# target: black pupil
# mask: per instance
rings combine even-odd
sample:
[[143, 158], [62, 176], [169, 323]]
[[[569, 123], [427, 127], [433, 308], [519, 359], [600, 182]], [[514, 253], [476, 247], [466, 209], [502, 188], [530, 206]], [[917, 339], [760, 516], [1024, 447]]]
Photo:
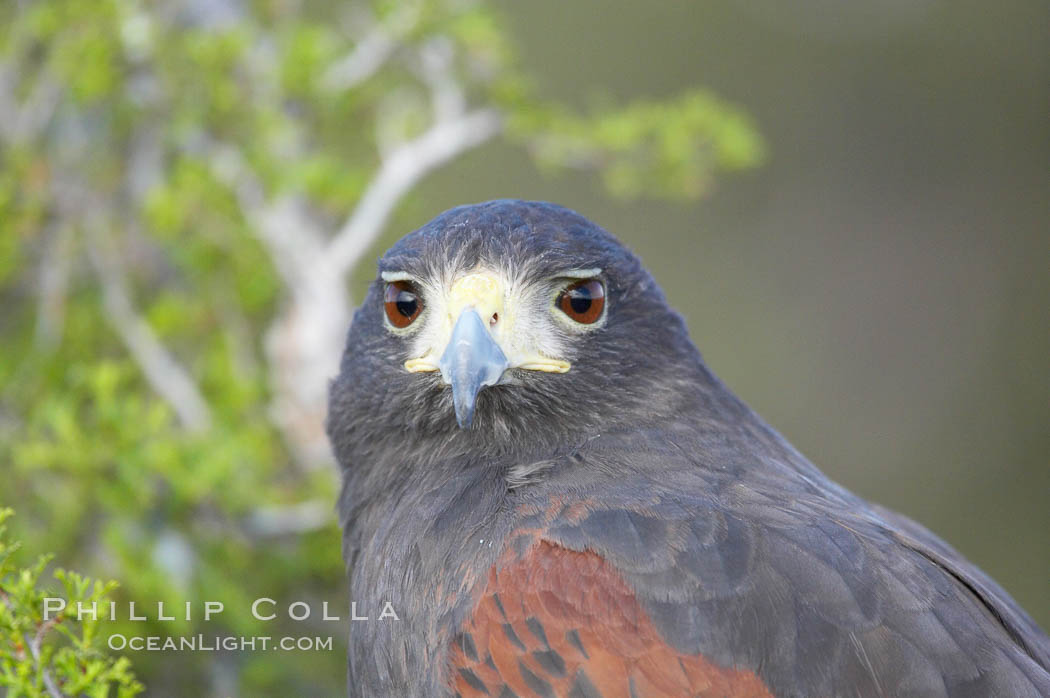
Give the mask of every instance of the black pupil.
[[590, 309], [593, 300], [590, 289], [585, 285], [569, 291], [569, 303], [574, 312], [581, 314], [585, 313]]
[[413, 293], [402, 289], [398, 294], [395, 303], [398, 312], [403, 316], [407, 318], [411, 317], [416, 313], [418, 306], [418, 297]]

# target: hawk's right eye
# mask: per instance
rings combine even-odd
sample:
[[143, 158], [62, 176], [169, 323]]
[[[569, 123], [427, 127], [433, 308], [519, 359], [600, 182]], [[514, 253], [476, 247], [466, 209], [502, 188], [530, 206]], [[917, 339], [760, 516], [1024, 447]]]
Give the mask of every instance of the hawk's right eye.
[[416, 320], [423, 308], [422, 298], [411, 283], [407, 281], [394, 281], [387, 284], [384, 291], [384, 307], [388, 320], [394, 327], [399, 329], [407, 327]]

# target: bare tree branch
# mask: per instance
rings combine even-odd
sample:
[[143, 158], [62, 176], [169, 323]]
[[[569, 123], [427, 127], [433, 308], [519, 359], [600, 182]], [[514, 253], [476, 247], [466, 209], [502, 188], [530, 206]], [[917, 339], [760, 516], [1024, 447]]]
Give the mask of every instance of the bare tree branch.
[[16, 95], [18, 70], [8, 61], [4, 61], [0, 66], [0, 139], [9, 144], [24, 144], [36, 138], [49, 124], [61, 100], [63, 92], [61, 85], [54, 78], [46, 74], [38, 77], [30, 93], [20, 103]]
[[430, 92], [435, 123], [450, 121], [462, 115], [466, 110], [466, 99], [461, 81], [454, 73], [454, 45], [447, 37], [437, 36], [425, 42], [419, 49], [419, 68], [417, 72], [420, 78], [427, 86]]
[[401, 4], [386, 21], [375, 23], [356, 45], [353, 51], [330, 66], [321, 78], [321, 83], [325, 88], [336, 91], [345, 91], [353, 88], [370, 78], [390, 59], [400, 44], [400, 39], [416, 25], [420, 11], [420, 2], [406, 2]]
[[86, 248], [103, 291], [103, 301], [107, 319], [124, 343], [132, 357], [142, 370], [151, 387], [172, 407], [182, 425], [190, 431], [204, 431], [212, 423], [210, 409], [191, 377], [157, 337], [148, 324], [134, 309], [123, 273], [115, 256], [107, 253], [108, 244], [99, 230], [93, 230]]
[[61, 100], [63, 92], [61, 85], [49, 75], [45, 75], [38, 78], [34, 88], [23, 102], [18, 112], [18, 119], [13, 125], [13, 138], [15, 142], [24, 143], [31, 141], [43, 132], [50, 122]]
[[389, 34], [377, 28], [368, 34], [360, 41], [352, 52], [329, 67], [321, 78], [323, 87], [335, 91], [343, 91], [351, 89], [375, 74], [394, 52], [398, 44]]
[[15, 94], [15, 71], [10, 60], [2, 60], [0, 64], [0, 139], [6, 143], [13, 143], [17, 124], [19, 120], [19, 106]]
[[45, 247], [40, 263], [38, 279], [38, 294], [36, 324], [34, 330], [34, 345], [41, 349], [50, 350], [57, 344], [61, 337], [65, 314], [65, 310], [72, 255], [72, 229], [63, 222], [57, 222], [47, 231]]
[[250, 220], [252, 229], [269, 251], [278, 271], [292, 290], [298, 290], [308, 284], [308, 279], [321, 265], [320, 260], [324, 252], [324, 239], [320, 228], [310, 220], [306, 202], [299, 196], [282, 196], [255, 211]]
[[52, 628], [57, 622], [58, 615], [56, 617], [46, 622], [42, 623], [36, 634], [32, 638], [26, 637], [28, 647], [34, 661], [37, 665], [45, 686], [51, 698], [66, 698], [64, 693], [60, 690], [54, 679], [48, 670], [41, 662], [41, 653], [42, 643], [46, 632]]
[[329, 245], [324, 260], [341, 275], [351, 270], [375, 241], [400, 199], [428, 173], [462, 153], [487, 141], [499, 133], [502, 127], [502, 115], [497, 109], [485, 108], [468, 112], [457, 118], [436, 123], [420, 136], [397, 147], [383, 163], [349, 218]]
[[310, 219], [305, 202], [298, 196], [282, 196], [272, 201], [267, 199], [261, 182], [245, 161], [239, 149], [230, 144], [220, 144], [215, 146], [211, 164], [212, 170], [220, 180], [232, 187], [242, 214], [248, 223], [250, 231], [263, 243], [275, 267], [292, 293], [308, 284], [309, 278], [315, 273], [319, 259], [325, 252], [325, 237], [320, 227]]

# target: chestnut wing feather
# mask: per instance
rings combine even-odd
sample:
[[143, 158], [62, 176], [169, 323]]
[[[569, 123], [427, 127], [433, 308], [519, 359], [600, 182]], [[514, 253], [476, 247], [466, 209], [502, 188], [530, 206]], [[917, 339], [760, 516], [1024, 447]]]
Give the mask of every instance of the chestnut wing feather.
[[644, 696], [660, 697], [763, 698], [771, 695], [754, 672], [721, 666], [698, 655], [685, 655], [666, 644], [620, 574], [595, 553], [573, 551], [544, 540], [538, 540], [518, 559], [492, 568], [486, 588], [472, 614], [453, 643], [451, 660], [453, 688], [459, 696], [570, 696], [582, 698]]

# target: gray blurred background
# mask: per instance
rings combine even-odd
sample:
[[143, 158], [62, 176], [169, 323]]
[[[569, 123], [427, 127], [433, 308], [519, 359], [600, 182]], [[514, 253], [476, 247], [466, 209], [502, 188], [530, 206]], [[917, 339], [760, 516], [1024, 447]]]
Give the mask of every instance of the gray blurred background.
[[[1001, 582], [1044, 628], [1050, 627], [1050, 456], [1047, 310], [1048, 286], [1048, 87], [1050, 83], [1050, 5], [1024, 0], [995, 3], [926, 1], [870, 3], [727, 1], [697, 3], [602, 0], [502, 2], [524, 62], [544, 93], [581, 106], [599, 98], [665, 97], [696, 84], [708, 86], [751, 112], [770, 147], [767, 166], [747, 175], [722, 178], [714, 195], [696, 204], [612, 203], [588, 177], [543, 178], [517, 149], [489, 145], [430, 177], [374, 252], [447, 207], [501, 196], [551, 200], [578, 210], [615, 233], [641, 255], [687, 321], [709, 364], [728, 384], [830, 476], [868, 498], [898, 509], [931, 528]], [[357, 291], [371, 270], [361, 269]]]

